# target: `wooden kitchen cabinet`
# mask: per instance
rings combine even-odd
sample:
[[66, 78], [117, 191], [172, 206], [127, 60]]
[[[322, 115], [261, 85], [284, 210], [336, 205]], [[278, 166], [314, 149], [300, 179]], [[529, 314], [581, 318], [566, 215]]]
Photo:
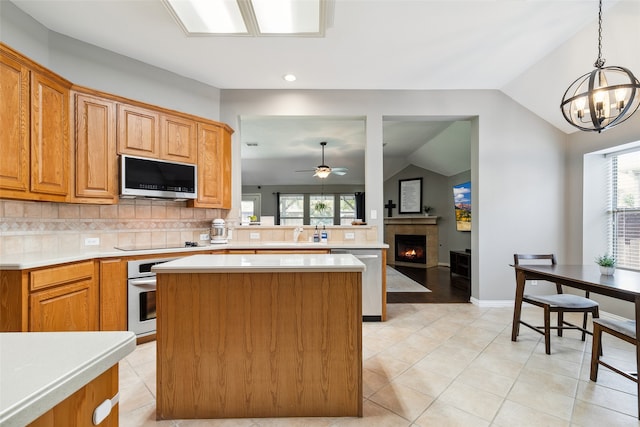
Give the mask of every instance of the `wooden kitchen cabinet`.
[[0, 163], [0, 198], [15, 198], [20, 199], [63, 202], [68, 200], [69, 190], [69, 96], [71, 84], [55, 74], [21, 56], [4, 45], [0, 43], [0, 54], [1, 58], [0, 85], [2, 92], [0, 111], [3, 131], [0, 138], [0, 149], [3, 159]]
[[127, 331], [127, 261], [119, 259], [105, 259], [99, 261], [100, 295], [99, 307], [100, 315], [100, 331]]
[[160, 148], [160, 158], [164, 160], [176, 161], [185, 163], [196, 164], [197, 160], [197, 126], [195, 121], [176, 116], [168, 115], [161, 115]]
[[[0, 103], [0, 128], [4, 130], [0, 134], [0, 149], [2, 153], [0, 157], [0, 190], [7, 190], [14, 194], [27, 194], [29, 187], [29, 140], [29, 85], [30, 71], [24, 64], [14, 60], [0, 45], [0, 91], [2, 95]], [[1, 191], [0, 196], [5, 197], [5, 191]]]
[[108, 99], [81, 93], [74, 93], [75, 128], [75, 150], [72, 150], [74, 181], [74, 191], [71, 201], [104, 204], [113, 204], [118, 202], [118, 171], [116, 145], [116, 103]]
[[187, 202], [189, 207], [197, 207], [231, 209], [231, 135], [232, 131], [229, 127], [205, 123], [198, 123], [198, 199]]
[[95, 281], [94, 264], [93, 260], [36, 270], [29, 272], [29, 331], [34, 332], [67, 331], [91, 331], [98, 330], [98, 289]]
[[160, 140], [160, 120], [159, 113], [153, 110], [131, 105], [118, 103], [117, 108], [117, 146], [118, 154], [126, 154], [145, 157], [156, 158], [160, 158], [159, 138]]
[[[117, 363], [100, 375], [38, 418], [27, 426], [30, 427], [84, 426], [94, 425], [92, 421], [94, 410], [107, 399], [111, 399], [118, 394], [118, 376], [119, 368]], [[112, 409], [110, 413], [99, 425], [102, 427], [118, 427], [119, 406], [117, 403]]]

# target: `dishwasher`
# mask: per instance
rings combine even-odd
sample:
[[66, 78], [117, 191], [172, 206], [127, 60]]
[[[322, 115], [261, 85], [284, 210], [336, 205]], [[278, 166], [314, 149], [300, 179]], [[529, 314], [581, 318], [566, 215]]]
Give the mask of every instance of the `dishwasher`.
[[331, 249], [331, 254], [352, 254], [365, 265], [365, 270], [362, 275], [362, 311], [363, 321], [382, 321], [382, 254], [380, 249]]

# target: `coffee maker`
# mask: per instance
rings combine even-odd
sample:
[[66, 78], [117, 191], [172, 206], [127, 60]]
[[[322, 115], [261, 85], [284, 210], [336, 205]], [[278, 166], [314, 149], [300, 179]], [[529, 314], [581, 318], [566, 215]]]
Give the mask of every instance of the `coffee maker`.
[[210, 237], [211, 235], [211, 244], [222, 244], [227, 243], [227, 230], [225, 225], [225, 221], [222, 219], [215, 219], [212, 221]]

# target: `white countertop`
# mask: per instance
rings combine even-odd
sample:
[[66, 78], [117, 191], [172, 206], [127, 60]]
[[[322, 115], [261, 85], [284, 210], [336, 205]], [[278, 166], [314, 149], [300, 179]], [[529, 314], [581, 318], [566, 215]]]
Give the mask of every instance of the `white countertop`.
[[30, 332], [28, 333], [0, 333], [0, 425], [4, 427], [23, 426], [33, 421], [104, 372], [134, 350], [136, 346], [135, 335], [131, 332]]
[[365, 270], [365, 265], [351, 254], [227, 254], [219, 255], [193, 255], [153, 266], [152, 271], [159, 273], [235, 273], [290, 272], [361, 272]]
[[76, 262], [100, 258], [112, 258], [132, 256], [151, 255], [163, 256], [178, 253], [197, 253], [203, 251], [209, 251], [239, 249], [362, 249], [388, 249], [388, 244], [375, 242], [355, 243], [336, 242], [322, 243], [302, 242], [298, 243], [282, 241], [254, 242], [241, 243], [235, 242], [230, 242], [226, 244], [217, 244], [194, 247], [166, 248], [134, 250], [121, 250], [115, 249], [99, 251], [75, 250], [57, 250], [28, 253], [4, 254], [0, 257], [0, 270], [22, 270], [43, 267], [71, 262]]

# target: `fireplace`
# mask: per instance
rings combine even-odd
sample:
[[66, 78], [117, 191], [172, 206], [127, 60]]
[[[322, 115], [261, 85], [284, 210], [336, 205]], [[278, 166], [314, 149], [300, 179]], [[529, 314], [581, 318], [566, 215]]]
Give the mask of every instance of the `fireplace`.
[[420, 264], [426, 264], [426, 235], [411, 235], [395, 234], [395, 261], [402, 262]]

